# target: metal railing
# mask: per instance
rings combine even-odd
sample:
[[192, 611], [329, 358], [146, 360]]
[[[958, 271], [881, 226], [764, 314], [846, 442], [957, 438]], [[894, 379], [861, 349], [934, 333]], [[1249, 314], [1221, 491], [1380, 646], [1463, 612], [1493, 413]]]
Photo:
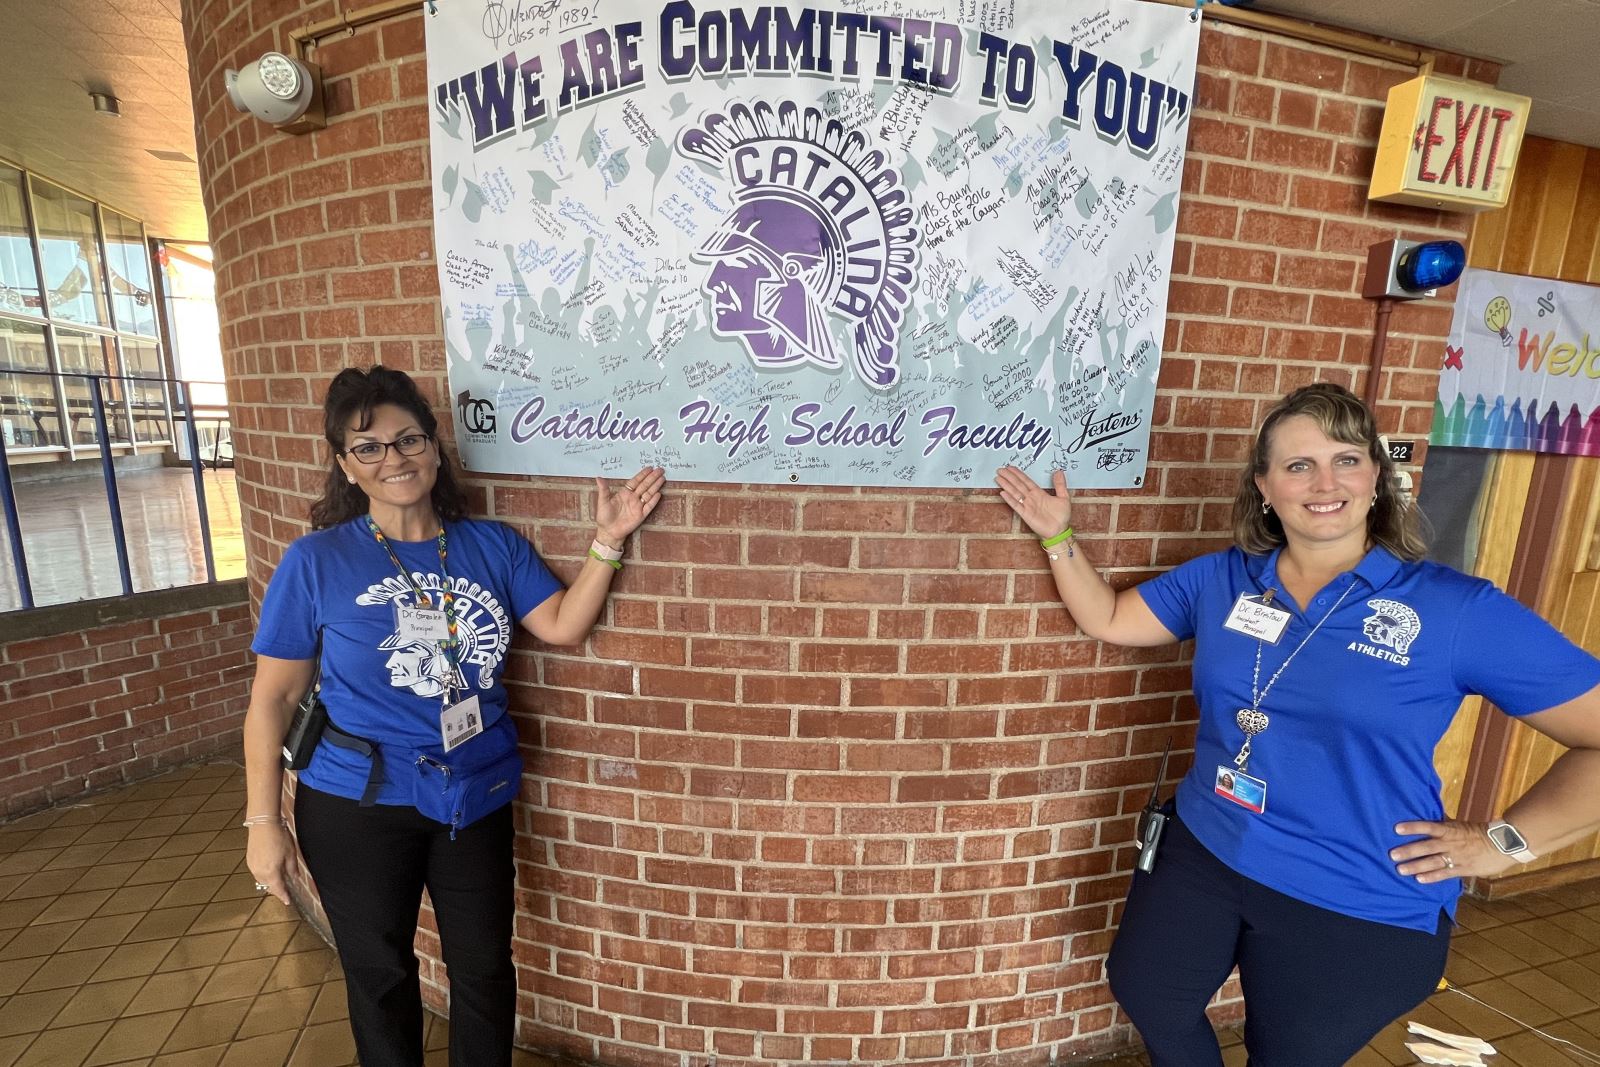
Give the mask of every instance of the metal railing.
[[[205, 411], [220, 424], [226, 421], [226, 414], [217, 417], [218, 405], [194, 406], [191, 393], [193, 386], [223, 386], [214, 382], [186, 382], [178, 379], [115, 375], [71, 373], [3, 368], [0, 376], [27, 375], [52, 379], [56, 397], [63, 397], [62, 379], [75, 379], [85, 381], [95, 434], [123, 595], [134, 593], [131, 566], [114, 461], [114, 449], [119, 445], [135, 448], [140, 444], [164, 446], [175, 439], [173, 423], [181, 421], [194, 485], [207, 585], [217, 581], [196, 418]], [[146, 388], [160, 384], [166, 394], [161, 416], [167, 422], [168, 440], [138, 442], [127, 384], [122, 385], [121, 412], [129, 412], [127, 438], [112, 441], [105, 388], [110, 383], [132, 383]], [[22, 610], [35, 607], [24, 542], [5, 435], [0, 435], [0, 497]], [[69, 416], [64, 404], [55, 415], [68, 456], [75, 455], [81, 447], [74, 444], [76, 418]], [[212, 454], [215, 460], [220, 449], [220, 433]]]

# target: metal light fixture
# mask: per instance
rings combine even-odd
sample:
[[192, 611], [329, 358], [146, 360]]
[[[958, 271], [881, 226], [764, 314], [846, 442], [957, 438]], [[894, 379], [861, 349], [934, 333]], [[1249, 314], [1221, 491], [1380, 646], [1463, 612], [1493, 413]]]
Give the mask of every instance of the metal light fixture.
[[230, 99], [239, 110], [248, 112], [286, 132], [300, 133], [326, 126], [322, 97], [320, 69], [280, 52], [270, 51], [238, 70], [229, 69], [224, 72], [224, 83]]
[[1392, 239], [1371, 245], [1361, 294], [1368, 299], [1418, 299], [1435, 295], [1438, 288], [1447, 286], [1457, 279], [1466, 265], [1466, 252], [1460, 242], [1449, 240], [1424, 242], [1400, 239]]
[[1397, 301], [1419, 299], [1436, 295], [1437, 289], [1454, 283], [1466, 266], [1466, 252], [1460, 242], [1449, 240], [1425, 242], [1395, 238], [1371, 245], [1361, 291], [1363, 297], [1378, 301], [1364, 397], [1368, 406], [1376, 411], [1391, 312]]
[[120, 117], [120, 100], [108, 92], [90, 91], [88, 95], [96, 112], [113, 118]]

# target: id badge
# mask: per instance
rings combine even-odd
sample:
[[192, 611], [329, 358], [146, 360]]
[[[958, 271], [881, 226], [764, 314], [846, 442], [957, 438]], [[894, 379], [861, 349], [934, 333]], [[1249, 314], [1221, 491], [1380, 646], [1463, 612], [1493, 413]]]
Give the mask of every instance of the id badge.
[[441, 731], [443, 747], [447, 753], [483, 731], [483, 725], [479, 708], [479, 700], [477, 695], [472, 695], [445, 708], [441, 715]]
[[1264, 813], [1267, 783], [1263, 780], [1248, 775], [1232, 767], [1224, 765], [1217, 768], [1214, 791], [1219, 795], [1257, 814]]
[[395, 613], [398, 638], [405, 642], [440, 642], [449, 639], [448, 621], [443, 610], [429, 607], [396, 605]]
[[1261, 597], [1240, 594], [1224, 625], [1226, 629], [1276, 645], [1284, 633], [1291, 616], [1289, 611], [1263, 601]]

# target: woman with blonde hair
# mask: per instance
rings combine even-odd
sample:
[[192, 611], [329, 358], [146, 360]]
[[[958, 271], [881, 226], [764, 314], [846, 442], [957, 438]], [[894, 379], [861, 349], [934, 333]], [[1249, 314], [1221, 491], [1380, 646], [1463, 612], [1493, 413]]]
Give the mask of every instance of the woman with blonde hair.
[[[1082, 632], [1109, 643], [1143, 647], [1194, 639], [1194, 691], [1199, 710], [1193, 765], [1181, 783], [1152, 872], [1136, 871], [1107, 968], [1113, 992], [1144, 1039], [1155, 1067], [1218, 1067], [1223, 1061], [1204, 1006], [1236, 966], [1246, 1001], [1245, 1042], [1253, 1067], [1338, 1067], [1384, 1026], [1433, 991], [1443, 971], [1461, 878], [1497, 875], [1600, 828], [1600, 662], [1490, 583], [1426, 561], [1418, 513], [1394, 488], [1393, 469], [1366, 406], [1342, 386], [1316, 383], [1285, 396], [1262, 422], [1233, 506], [1234, 548], [1197, 558], [1134, 588], [1115, 591], [1096, 572], [1070, 526], [1070, 501], [1061, 471], [1047, 493], [1013, 466], [998, 472], [1002, 498], [1040, 538], [1062, 599]], [[1447, 818], [1431, 757], [1464, 696], [1476, 692], [1571, 750], [1500, 819], [1485, 826]]]

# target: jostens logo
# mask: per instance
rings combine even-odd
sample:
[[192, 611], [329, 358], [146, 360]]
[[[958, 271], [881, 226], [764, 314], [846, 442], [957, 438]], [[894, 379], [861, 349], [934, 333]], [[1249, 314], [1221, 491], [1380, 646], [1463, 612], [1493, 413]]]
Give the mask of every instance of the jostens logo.
[[776, 368], [811, 363], [833, 369], [841, 365], [826, 317], [831, 314], [849, 321], [855, 366], [861, 379], [873, 389], [888, 390], [900, 377], [897, 336], [904, 309], [915, 286], [919, 255], [914, 213], [899, 174], [881, 150], [868, 148], [867, 137], [814, 109], [783, 100], [775, 107], [766, 102], [735, 105], [682, 132], [678, 144], [685, 155], [724, 168], [736, 186], [733, 208], [691, 258], [710, 267], [702, 288], [711, 301], [711, 330], [719, 336], [739, 338], [758, 367]]
[[[1421, 628], [1420, 618], [1412, 608], [1395, 600], [1376, 598], [1366, 603], [1375, 613], [1363, 620], [1363, 635], [1375, 644], [1352, 641], [1346, 649], [1403, 666], [1409, 665], [1409, 649], [1419, 636]], [[1383, 649], [1374, 645], [1388, 646]]]

